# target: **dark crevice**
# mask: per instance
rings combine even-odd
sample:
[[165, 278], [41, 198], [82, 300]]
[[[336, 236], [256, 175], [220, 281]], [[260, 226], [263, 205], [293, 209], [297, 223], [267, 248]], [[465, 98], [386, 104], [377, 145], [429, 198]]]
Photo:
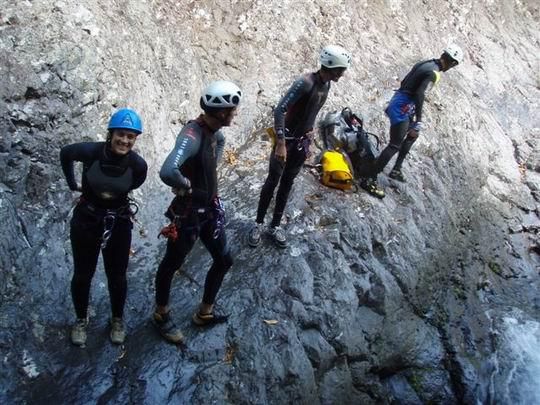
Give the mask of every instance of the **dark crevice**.
[[10, 118], [10, 122], [16, 127], [24, 127], [31, 128], [32, 126], [33, 125], [29, 122], [25, 120], [20, 119], [16, 119]]
[[28, 246], [28, 247], [32, 247], [29, 236], [27, 228], [22, 218], [17, 214], [16, 215], [17, 218], [21, 229], [22, 235]]
[[24, 95], [24, 97], [26, 100], [37, 99], [41, 98], [42, 96], [39, 92], [39, 91], [32, 87], [27, 87], [27, 89]]

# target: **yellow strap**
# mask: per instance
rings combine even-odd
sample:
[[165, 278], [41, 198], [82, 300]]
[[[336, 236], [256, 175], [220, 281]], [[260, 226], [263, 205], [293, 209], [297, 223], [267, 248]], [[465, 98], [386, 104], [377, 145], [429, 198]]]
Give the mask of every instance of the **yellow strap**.
[[435, 82], [434, 80], [433, 85], [435, 85], [439, 82], [441, 75], [442, 74], [438, 71], [433, 71], [435, 75]]
[[269, 127], [265, 129], [271, 141], [272, 147], [275, 146], [277, 137], [276, 134], [276, 133], [273, 127]]

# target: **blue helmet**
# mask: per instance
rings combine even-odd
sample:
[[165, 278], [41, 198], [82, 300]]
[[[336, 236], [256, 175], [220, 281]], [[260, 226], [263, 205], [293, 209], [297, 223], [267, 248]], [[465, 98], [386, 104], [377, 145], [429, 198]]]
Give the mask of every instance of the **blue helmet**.
[[130, 130], [138, 134], [141, 134], [143, 130], [142, 121], [138, 114], [134, 110], [127, 108], [122, 108], [114, 113], [111, 117], [109, 121], [107, 129], [109, 130], [118, 129], [125, 129]]

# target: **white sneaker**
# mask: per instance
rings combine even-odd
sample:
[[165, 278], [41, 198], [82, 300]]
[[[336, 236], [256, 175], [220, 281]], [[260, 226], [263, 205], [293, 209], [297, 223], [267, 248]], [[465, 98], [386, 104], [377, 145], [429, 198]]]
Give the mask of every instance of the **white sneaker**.
[[112, 317], [110, 323], [111, 325], [110, 338], [113, 344], [119, 344], [117, 345], [123, 344], [126, 336], [123, 324], [122, 318], [114, 317]]
[[278, 226], [279, 227], [271, 227], [268, 232], [274, 241], [278, 246], [278, 247], [283, 248], [287, 247], [287, 240], [285, 232], [282, 228]]
[[78, 318], [72, 328], [71, 333], [71, 340], [74, 345], [79, 346], [84, 346], [86, 342], [87, 338], [87, 333], [86, 331], [88, 323], [88, 320], [83, 318]]
[[259, 244], [261, 240], [261, 235], [264, 227], [263, 224], [255, 223], [248, 235], [248, 242], [249, 246], [253, 247], [257, 247]]

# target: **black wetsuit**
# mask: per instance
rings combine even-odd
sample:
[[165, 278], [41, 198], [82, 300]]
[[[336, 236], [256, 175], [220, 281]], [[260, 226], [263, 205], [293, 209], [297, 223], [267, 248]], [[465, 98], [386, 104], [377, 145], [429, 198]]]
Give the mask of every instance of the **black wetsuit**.
[[160, 177], [165, 184], [180, 190], [187, 190], [191, 188], [191, 194], [174, 198], [166, 215], [175, 222], [178, 230], [178, 239], [169, 238], [165, 255], [159, 266], [156, 276], [156, 304], [160, 306], [168, 305], [172, 279], [176, 270], [180, 268], [186, 257], [199, 237], [213, 258], [213, 262], [206, 276], [203, 298], [204, 304], [213, 304], [224, 277], [233, 262], [227, 242], [224, 227], [224, 211], [219, 205], [216, 168], [224, 147], [224, 138], [221, 131], [213, 131], [207, 127], [202, 118], [200, 117], [185, 126], [177, 137], [175, 147], [165, 160], [160, 172]]
[[[62, 148], [60, 154], [62, 169], [71, 190], [78, 190], [74, 170], [74, 161], [83, 162], [82, 185], [82, 196], [73, 213], [70, 236], [73, 254], [74, 272], [71, 284], [72, 297], [76, 313], [78, 318], [86, 318], [91, 281], [95, 272], [100, 249], [101, 250], [107, 279], [113, 317], [122, 317], [127, 291], [126, 271], [128, 266], [132, 225], [128, 203], [128, 192], [141, 186], [146, 179], [147, 169], [146, 162], [136, 153], [132, 151], [123, 156], [113, 154], [106, 142], [89, 142], [69, 145]], [[110, 236], [103, 250], [102, 245], [105, 228], [110, 230]]]
[[274, 191], [279, 183], [271, 226], [274, 227], [279, 226], [293, 183], [308, 155], [311, 140], [305, 136], [313, 127], [317, 115], [327, 98], [330, 87], [330, 82], [324, 83], [321, 79], [320, 74], [317, 72], [304, 75], [297, 79], [282, 98], [274, 111], [274, 127], [278, 138], [286, 138], [287, 158], [285, 163], [275, 157], [275, 145], [270, 156], [269, 167], [269, 172], [260, 194], [256, 222], [263, 223], [269, 205], [273, 197]]
[[429, 85], [438, 81], [439, 73], [441, 66], [438, 59], [429, 60], [418, 62], [405, 77], [402, 81], [399, 89], [394, 95], [385, 111], [389, 118], [391, 123], [390, 132], [390, 144], [382, 151], [380, 155], [372, 165], [364, 166], [360, 174], [365, 177], [382, 172], [385, 167], [393, 156], [399, 151], [399, 154], [393, 170], [400, 170], [403, 162], [417, 138], [407, 136], [409, 128], [413, 121], [417, 123], [422, 121], [424, 98]]

